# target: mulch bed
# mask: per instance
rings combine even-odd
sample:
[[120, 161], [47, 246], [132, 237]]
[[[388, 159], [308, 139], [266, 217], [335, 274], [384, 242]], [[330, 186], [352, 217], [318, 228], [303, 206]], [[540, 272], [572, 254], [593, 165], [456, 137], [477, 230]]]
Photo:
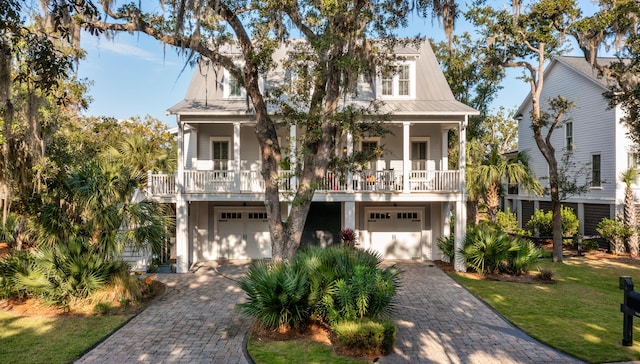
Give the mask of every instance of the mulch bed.
[[[95, 315], [93, 311], [93, 306], [82, 302], [72, 305], [69, 311], [60, 306], [48, 304], [43, 300], [39, 298], [23, 297], [14, 297], [8, 299], [0, 300], [0, 310], [1, 310], [16, 316], [30, 316], [45, 317], [68, 316], [86, 316]], [[132, 303], [122, 306], [118, 303], [113, 303], [112, 307], [107, 314], [110, 315], [133, 315], [142, 311], [158, 298], [162, 296], [166, 291], [166, 285], [156, 280], [149, 282], [149, 288], [144, 291], [142, 297], [139, 302]]]

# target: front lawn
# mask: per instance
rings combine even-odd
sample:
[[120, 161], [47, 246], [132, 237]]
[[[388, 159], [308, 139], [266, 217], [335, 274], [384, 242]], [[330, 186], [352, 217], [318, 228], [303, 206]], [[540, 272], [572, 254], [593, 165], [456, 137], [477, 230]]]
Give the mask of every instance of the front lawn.
[[252, 358], [256, 364], [284, 364], [297, 362], [298, 363], [324, 363], [347, 364], [361, 364], [366, 363], [369, 361], [340, 356], [336, 354], [331, 346], [309, 340], [301, 341], [259, 341], [252, 337], [247, 345]]
[[459, 274], [452, 274], [453, 278], [485, 301], [514, 324], [534, 338], [584, 361], [595, 363], [640, 360], [640, 320], [636, 318], [634, 328], [634, 346], [626, 347], [621, 345], [623, 316], [619, 309], [623, 299], [623, 291], [619, 289], [618, 276], [630, 276], [635, 280], [636, 290], [640, 289], [640, 265], [627, 263], [615, 259], [597, 258], [577, 258], [566, 258], [563, 264], [553, 263], [547, 259], [541, 259], [540, 267], [553, 270], [556, 284], [527, 284], [477, 279], [471, 275]]
[[0, 363], [69, 363], [124, 323], [131, 316], [117, 315], [95, 316], [60, 316], [50, 317], [28, 316], [16, 316], [0, 311]]

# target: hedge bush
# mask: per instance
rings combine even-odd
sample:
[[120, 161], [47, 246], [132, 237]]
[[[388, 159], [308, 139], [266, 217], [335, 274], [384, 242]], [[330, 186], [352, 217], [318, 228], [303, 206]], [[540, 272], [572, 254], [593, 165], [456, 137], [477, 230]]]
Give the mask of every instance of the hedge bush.
[[362, 355], [376, 355], [380, 354], [385, 355], [391, 352], [395, 343], [397, 330], [394, 322], [385, 318], [371, 319], [366, 318], [350, 321], [346, 321], [340, 322], [332, 326], [332, 330], [335, 334], [341, 346], [348, 347], [350, 351], [355, 351]]
[[[553, 222], [552, 211], [545, 212], [541, 210], [536, 210], [533, 215], [527, 223], [527, 227], [529, 230], [531, 235], [544, 236], [553, 236]], [[564, 237], [576, 235], [579, 226], [579, 222], [572, 208], [563, 205], [561, 208], [562, 232]]]

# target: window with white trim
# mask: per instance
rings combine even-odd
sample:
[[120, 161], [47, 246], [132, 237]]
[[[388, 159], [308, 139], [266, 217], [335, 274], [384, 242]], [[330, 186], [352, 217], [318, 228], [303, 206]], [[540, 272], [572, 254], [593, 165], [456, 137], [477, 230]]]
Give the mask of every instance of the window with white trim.
[[[376, 155], [376, 158], [381, 158], [381, 153], [380, 155], [381, 150], [378, 144], [378, 140], [364, 140], [362, 141], [361, 142], [361, 151], [366, 154], [372, 154]], [[366, 169], [375, 169], [375, 163], [373, 162], [367, 162], [365, 166]]]
[[411, 141], [410, 155], [412, 166], [412, 170], [427, 170], [428, 150], [428, 139], [416, 139]]
[[569, 122], [565, 123], [565, 144], [566, 150], [570, 152], [573, 151], [574, 144], [573, 135], [573, 124], [572, 122]]
[[211, 143], [211, 158], [213, 162], [213, 170], [227, 170], [230, 154], [230, 143], [229, 139], [216, 139], [212, 138]]
[[593, 154], [595, 155], [592, 155], [592, 161], [591, 165], [592, 171], [592, 177], [591, 186], [594, 187], [601, 187], [601, 155], [597, 154]]
[[378, 89], [380, 90], [379, 97], [388, 99], [397, 98], [404, 99], [411, 98], [415, 98], [415, 83], [416, 78], [415, 61], [405, 61], [386, 68], [381, 73], [379, 78]]
[[240, 81], [227, 70], [225, 68], [223, 78], [223, 97], [226, 99], [243, 99], [246, 95], [246, 90], [242, 86]]

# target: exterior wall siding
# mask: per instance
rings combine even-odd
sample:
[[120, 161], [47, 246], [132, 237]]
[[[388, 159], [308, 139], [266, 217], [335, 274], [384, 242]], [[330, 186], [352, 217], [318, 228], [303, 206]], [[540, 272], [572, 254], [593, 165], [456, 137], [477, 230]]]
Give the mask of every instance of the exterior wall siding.
[[[568, 201], [581, 201], [585, 202], [606, 200], [612, 202], [616, 199], [616, 182], [618, 174], [617, 160], [621, 159], [617, 143], [620, 125], [617, 121], [616, 111], [609, 109], [606, 101], [602, 95], [605, 89], [591, 80], [558, 61], [546, 74], [545, 85], [541, 98], [541, 110], [548, 110], [548, 99], [560, 95], [575, 103], [575, 107], [565, 116], [564, 120], [571, 120], [573, 124], [574, 151], [571, 160], [576, 163], [576, 167], [587, 166], [578, 178], [577, 183], [584, 184], [586, 180], [584, 176], [591, 176], [591, 165], [592, 155], [597, 154], [601, 155], [601, 178], [603, 182], [601, 186], [592, 188], [586, 194], [570, 197]], [[521, 109], [525, 117], [518, 123], [519, 141], [519, 149], [528, 151], [531, 157], [532, 168], [538, 178], [543, 178], [541, 182], [547, 186], [548, 167], [534, 141], [529, 119], [531, 103], [529, 98]], [[558, 128], [550, 139], [556, 150], [556, 156], [560, 165], [565, 146], [565, 128]], [[526, 196], [525, 192], [520, 192], [521, 196]]]

